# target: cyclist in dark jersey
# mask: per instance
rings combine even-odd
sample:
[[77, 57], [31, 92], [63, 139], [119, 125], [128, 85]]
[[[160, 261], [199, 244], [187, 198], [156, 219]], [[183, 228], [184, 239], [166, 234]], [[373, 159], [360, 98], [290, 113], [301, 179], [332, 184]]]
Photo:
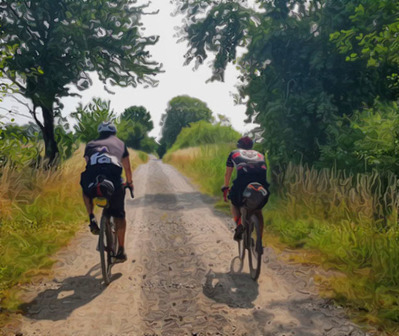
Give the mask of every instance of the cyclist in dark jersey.
[[[226, 171], [222, 191], [225, 192], [229, 191], [230, 180], [235, 166], [237, 173], [237, 178], [233, 181], [233, 185], [229, 193], [229, 197], [232, 204], [232, 214], [237, 226], [235, 230], [234, 239], [236, 240], [240, 240], [244, 230], [241, 224], [241, 217], [240, 208], [243, 204], [243, 192], [247, 185], [252, 182], [257, 182], [263, 185], [268, 190], [268, 195], [270, 194], [268, 189], [269, 185], [266, 178], [267, 169], [264, 156], [260, 153], [252, 149], [253, 145], [253, 140], [246, 136], [239, 139], [237, 143], [238, 149], [232, 151], [229, 155], [226, 164]], [[268, 196], [258, 208], [261, 209], [267, 202]], [[260, 210], [261, 228], [263, 228], [263, 217]]]
[[127, 259], [124, 249], [124, 242], [126, 226], [126, 222], [124, 204], [124, 190], [121, 177], [122, 171], [122, 167], [125, 171], [126, 179], [126, 184], [133, 189], [132, 173], [129, 158], [129, 154], [126, 146], [123, 141], [116, 137], [116, 126], [110, 122], [103, 122], [98, 126], [99, 138], [88, 143], [85, 148], [84, 157], [86, 161], [86, 169], [81, 175], [81, 179], [80, 183], [83, 190], [83, 199], [89, 216], [90, 222], [89, 226], [92, 233], [98, 235], [99, 233], [99, 228], [93, 213], [93, 187], [97, 182], [96, 178], [100, 175], [105, 176], [107, 180], [112, 182], [114, 191], [109, 199], [109, 207], [104, 210], [110, 215], [114, 217], [118, 235], [119, 249], [115, 258], [122, 262]]

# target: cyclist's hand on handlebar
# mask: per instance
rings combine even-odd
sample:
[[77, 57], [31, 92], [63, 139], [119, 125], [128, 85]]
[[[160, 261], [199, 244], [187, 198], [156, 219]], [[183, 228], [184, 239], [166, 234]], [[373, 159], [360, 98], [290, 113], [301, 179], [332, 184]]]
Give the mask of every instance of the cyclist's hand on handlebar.
[[221, 190], [223, 193], [224, 201], [227, 202], [228, 202], [227, 197], [227, 196], [230, 191], [230, 190], [229, 186], [222, 186]]
[[133, 193], [134, 189], [133, 182], [126, 182], [123, 184], [123, 188], [125, 189], [129, 189], [130, 191], [131, 197], [134, 198], [134, 194]]

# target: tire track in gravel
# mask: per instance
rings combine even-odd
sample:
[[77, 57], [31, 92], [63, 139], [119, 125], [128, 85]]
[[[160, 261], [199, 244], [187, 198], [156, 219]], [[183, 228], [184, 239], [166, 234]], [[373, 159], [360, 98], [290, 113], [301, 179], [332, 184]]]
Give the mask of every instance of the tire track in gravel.
[[164, 164], [159, 160], [152, 159], [145, 165], [139, 167], [134, 174], [136, 200], [126, 200], [128, 224], [127, 239], [128, 262], [113, 267], [113, 280], [107, 288], [102, 285], [95, 239], [85, 231], [79, 234], [73, 242], [56, 256], [58, 261], [54, 268], [54, 278], [26, 287], [25, 294], [24, 316], [20, 318], [19, 325], [7, 328], [9, 336], [19, 332], [23, 335], [84, 335], [109, 336], [113, 335], [154, 336], [206, 335], [345, 336], [362, 336], [367, 335], [347, 319], [343, 310], [334, 307], [327, 301], [319, 299], [311, 278], [320, 271], [316, 268], [285, 264], [280, 262], [271, 249], [266, 249], [259, 282], [253, 282], [245, 271], [241, 274], [229, 274], [230, 262], [236, 255], [236, 245], [232, 239], [232, 222], [226, 216], [215, 213], [210, 199], [202, 195], [179, 173], [173, 167]]

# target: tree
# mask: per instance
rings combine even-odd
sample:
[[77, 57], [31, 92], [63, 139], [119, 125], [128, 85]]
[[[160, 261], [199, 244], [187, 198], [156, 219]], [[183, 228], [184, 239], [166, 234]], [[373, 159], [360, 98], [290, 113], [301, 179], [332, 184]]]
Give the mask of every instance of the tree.
[[131, 120], [121, 120], [118, 126], [118, 137], [125, 142], [127, 146], [137, 150], [141, 149], [141, 141], [147, 136], [147, 132], [145, 128], [141, 123], [137, 123]]
[[162, 135], [161, 144], [164, 144], [166, 150], [172, 146], [183, 127], [187, 127], [190, 123], [202, 120], [210, 122], [212, 119], [212, 112], [203, 101], [185, 95], [183, 96], [178, 96], [169, 101], [166, 111], [161, 117]]
[[151, 114], [147, 111], [145, 107], [141, 106], [132, 106], [125, 109], [123, 113], [121, 114], [120, 121], [118, 125], [118, 135], [121, 139], [125, 141], [126, 145], [134, 149], [141, 150], [149, 153], [156, 152], [157, 144], [154, 139], [149, 137], [148, 134], [153, 128], [153, 123], [151, 119]]
[[[352, 1], [338, 0], [287, 0], [257, 1], [258, 9], [252, 9], [245, 5], [245, 1], [235, 2], [219, 2], [208, 0], [183, 2], [176, 1], [178, 8], [188, 16], [182, 32], [183, 38], [189, 41], [189, 48], [186, 56], [187, 62], [195, 61], [199, 64], [203, 63], [209, 54], [216, 54], [212, 64], [212, 80], [223, 80], [226, 67], [229, 62], [237, 64], [241, 72], [242, 83], [239, 88], [239, 95], [246, 101], [248, 120], [260, 124], [264, 130], [263, 136], [270, 161], [274, 167], [284, 166], [290, 161], [313, 163], [320, 159], [320, 146], [327, 144], [329, 140], [328, 127], [338, 118], [351, 114], [365, 106], [372, 106], [377, 96], [383, 101], [390, 101], [396, 95], [386, 78], [389, 71], [383, 67], [378, 69], [367, 67], [367, 61], [360, 59], [348, 63], [329, 36], [338, 30], [350, 28], [352, 23], [350, 17], [361, 0]], [[237, 50], [240, 46], [248, 49], [241, 58], [237, 59]]]
[[147, 132], [150, 132], [153, 128], [153, 123], [151, 119], [151, 114], [147, 111], [145, 107], [141, 106], [132, 106], [130, 107], [125, 109], [123, 113], [121, 115], [121, 120], [130, 120], [136, 123], [143, 125]]
[[71, 115], [77, 122], [74, 128], [78, 138], [82, 141], [86, 143], [98, 137], [98, 133], [97, 129], [100, 123], [104, 121], [108, 121], [116, 119], [116, 115], [110, 107], [110, 101], [104, 101], [99, 98], [93, 98], [92, 102], [84, 106], [80, 104], [75, 112], [71, 113]]
[[354, 61], [360, 59], [366, 59], [369, 67], [385, 68], [392, 73], [387, 78], [396, 89], [399, 90], [399, 47], [398, 43], [399, 25], [399, 19], [397, 14], [399, 11], [399, 3], [395, 1], [384, 0], [380, 1], [366, 0], [360, 0], [350, 17], [351, 25], [348, 29], [342, 29], [336, 32], [331, 35], [331, 40], [336, 43], [342, 53], [345, 54], [348, 61]]
[[[134, 5], [136, 1], [126, 0], [107, 1], [103, 0], [84, 1], [78, 0], [39, 0], [25, 1], [5, 0], [0, 3], [0, 23], [2, 30], [0, 46], [1, 50], [17, 44], [17, 49], [12, 58], [5, 60], [4, 71], [12, 82], [17, 85], [21, 94], [32, 101], [33, 106], [31, 113], [34, 119], [41, 129], [45, 144], [45, 154], [51, 163], [57, 157], [58, 150], [54, 135], [54, 118], [58, 115], [60, 108], [59, 101], [61, 97], [68, 96], [71, 84], [82, 90], [88, 88], [91, 82], [88, 72], [95, 71], [105, 84], [124, 86], [135, 86], [139, 83], [155, 84], [152, 77], [160, 71], [158, 65], [151, 61], [146, 47], [157, 43], [157, 36], [142, 37], [140, 19], [145, 7]], [[43, 124], [39, 119], [37, 114], [39, 108], [43, 117]]]

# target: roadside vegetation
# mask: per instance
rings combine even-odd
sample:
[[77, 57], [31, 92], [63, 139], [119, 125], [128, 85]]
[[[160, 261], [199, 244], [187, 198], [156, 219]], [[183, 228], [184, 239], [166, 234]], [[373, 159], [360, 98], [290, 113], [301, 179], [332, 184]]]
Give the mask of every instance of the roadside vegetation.
[[[84, 170], [83, 145], [81, 145], [71, 158], [56, 169], [44, 169], [40, 167], [32, 167], [27, 164], [17, 167], [7, 164], [2, 167], [0, 178], [0, 302], [1, 308], [14, 311], [19, 303], [18, 298], [13, 296], [20, 286], [36, 276], [47, 272], [54, 261], [50, 256], [65, 244], [80, 230], [87, 230], [86, 215], [81, 195], [80, 180], [80, 173]], [[132, 168], [134, 169], [148, 158], [146, 154], [130, 150]], [[13, 286], [14, 290], [9, 291]]]
[[[396, 329], [399, 316], [399, 302], [397, 295], [399, 288], [399, 228], [397, 224], [399, 195], [397, 189], [398, 179], [394, 173], [381, 174], [376, 171], [368, 173], [348, 173], [332, 168], [317, 169], [302, 165], [290, 164], [282, 175], [276, 175], [269, 204], [264, 208], [265, 226], [265, 244], [280, 249], [283, 245], [299, 252], [290, 256], [290, 261], [316, 264], [333, 271], [335, 275], [327, 278], [319, 276], [316, 279], [325, 297], [334, 299], [336, 303], [349, 308], [354, 319], [361, 323], [370, 324], [388, 331]], [[222, 143], [228, 136], [213, 138], [212, 133], [221, 126], [200, 122], [183, 129], [172, 148], [164, 157], [163, 161], [173, 165], [190, 178], [204, 192], [215, 197], [217, 206], [227, 212], [229, 207], [222, 201], [220, 189], [223, 180], [227, 155], [235, 146], [237, 135], [233, 130], [229, 133], [232, 137], [229, 143]], [[186, 139], [190, 139], [190, 147], [183, 145]], [[195, 138], [200, 142], [195, 147]], [[214, 139], [205, 142], [201, 139]], [[201, 125], [201, 133], [197, 130]]]
[[[95, 98], [92, 103], [84, 107], [79, 107], [75, 117], [78, 121], [73, 132], [63, 120], [59, 120], [60, 125], [55, 128], [55, 135], [58, 145], [57, 165], [48, 165], [43, 156], [45, 145], [38, 128], [32, 123], [21, 126], [11, 123], [0, 123], [0, 304], [1, 308], [0, 321], [6, 319], [8, 312], [15, 312], [20, 304], [18, 293], [21, 287], [35, 277], [48, 273], [53, 262], [52, 255], [69, 241], [79, 230], [87, 229], [87, 216], [81, 195], [80, 174], [84, 171], [85, 163], [83, 156], [85, 142], [97, 137], [97, 126], [101, 121], [114, 119], [115, 115], [108, 103]], [[129, 149], [132, 169], [148, 160], [148, 154], [142, 151]], [[141, 146], [141, 139], [150, 144], [147, 134], [153, 123], [146, 119], [147, 128], [141, 132], [140, 138], [136, 143], [137, 147]], [[125, 128], [124, 139], [128, 141], [135, 136], [135, 132], [129, 132], [122, 119], [115, 121], [119, 127]], [[154, 146], [149, 146], [147, 151], [155, 151]], [[140, 125], [139, 117], [134, 124]], [[134, 127], [132, 122], [129, 127]]]
[[[259, 125], [256, 130], [257, 148], [266, 154], [273, 194], [265, 211], [267, 238], [276, 245], [281, 243], [304, 252], [298, 261], [313, 262], [337, 271], [341, 275], [319, 280], [325, 290], [325, 295], [350, 308], [359, 320], [393, 335], [399, 334], [399, 234], [398, 230], [399, 122], [399, 20], [399, 2], [387, 0], [318, 0], [194, 1], [188, 2], [172, 0], [176, 12], [185, 15], [178, 36], [188, 44], [184, 63], [210, 64], [210, 81], [224, 81], [226, 68], [232, 65], [240, 71], [235, 101], [246, 105], [247, 121]], [[228, 117], [218, 122], [204, 101], [184, 95], [171, 98], [161, 119], [162, 137], [159, 144], [148, 135], [154, 126], [145, 107], [132, 105], [123, 111], [111, 111], [110, 102], [97, 99], [70, 114], [76, 120], [73, 130], [62, 116], [60, 99], [71, 95], [71, 86], [83, 91], [91, 85], [90, 72], [96, 72], [105, 86], [156, 85], [155, 75], [162, 71], [160, 65], [151, 59], [148, 48], [157, 43], [159, 37], [143, 35], [141, 18], [147, 11], [146, 5], [130, 5], [129, 0], [121, 0], [114, 7], [104, 0], [93, 2], [72, 1], [35, 0], [27, 2], [4, 1], [0, 5], [0, 102], [4, 95], [22, 95], [28, 102], [27, 107], [33, 122], [20, 127], [0, 119], [0, 305], [4, 306], [7, 289], [25, 281], [51, 263], [47, 256], [61, 246], [78, 230], [83, 216], [76, 168], [81, 165], [79, 144], [96, 137], [96, 126], [103, 120], [114, 120], [124, 141], [137, 150], [158, 154], [190, 177], [208, 194], [218, 196], [222, 185], [226, 158], [240, 134], [229, 127]], [[16, 307], [9, 296], [6, 307]], [[103, 33], [105, 27], [112, 32], [112, 38]], [[146, 160], [146, 154], [140, 153], [141, 162]], [[82, 24], [94, 16], [89, 25]], [[3, 117], [11, 116], [7, 110]]]
[[[305, 3], [301, 0], [225, 2], [203, 1], [201, 6], [174, 1], [179, 11], [186, 17], [180, 31], [182, 38], [187, 41], [186, 63], [210, 64], [210, 80], [223, 81], [226, 68], [234, 64], [240, 71], [236, 100], [246, 104], [247, 120], [259, 125], [259, 147], [266, 153], [273, 194], [265, 212], [267, 235], [275, 234], [278, 239], [271, 239], [275, 245], [282, 243], [305, 253], [298, 260], [320, 264], [342, 275], [317, 280], [325, 286], [325, 294], [344, 306], [352, 308], [351, 313], [370, 328], [375, 327], [391, 335], [399, 335], [399, 304], [398, 229], [399, 125], [399, 94], [398, 19], [399, 3], [390, 1], [357, 0], [353, 1], [312, 0]], [[182, 156], [190, 156], [186, 150], [166, 154], [181, 161]], [[203, 150], [202, 146], [192, 150], [201, 162]], [[190, 172], [193, 168], [179, 162], [180, 168]], [[196, 178], [199, 184], [207, 183], [207, 179]], [[203, 177], [208, 174], [209, 167], [203, 167]], [[203, 190], [211, 190], [210, 186], [202, 186]], [[227, 153], [219, 159], [224, 161]]]

